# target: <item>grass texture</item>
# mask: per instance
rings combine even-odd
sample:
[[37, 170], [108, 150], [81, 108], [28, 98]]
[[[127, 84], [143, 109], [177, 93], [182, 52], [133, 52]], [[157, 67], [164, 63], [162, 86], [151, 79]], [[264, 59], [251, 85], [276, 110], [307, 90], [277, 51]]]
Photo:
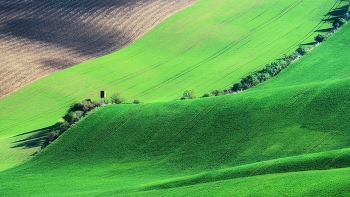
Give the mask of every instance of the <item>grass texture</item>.
[[[25, 163], [0, 174], [1, 193], [8, 196], [27, 195], [43, 196], [49, 194], [53, 196], [66, 195], [113, 196], [117, 195], [126, 196], [201, 196], [207, 193], [218, 196], [226, 195], [241, 196], [255, 195], [259, 196], [274, 195], [310, 196], [329, 195], [345, 196], [349, 194], [348, 181], [350, 162], [349, 135], [350, 87], [350, 78], [343, 77], [349, 70], [336, 69], [345, 67], [341, 58], [337, 59], [339, 63], [325, 61], [315, 69], [308, 64], [310, 60], [334, 55], [326, 49], [339, 47], [339, 43], [346, 43], [350, 26], [346, 25], [342, 30], [313, 51], [269, 81], [256, 87], [237, 94], [224, 96], [182, 101], [160, 102], [136, 105], [110, 105], [94, 112], [65, 133], [56, 141], [43, 151]], [[293, 81], [280, 83], [283, 79], [301, 76], [300, 73], [310, 76], [304, 84], [297, 84]], [[334, 72], [333, 77], [321, 78], [331, 73], [322, 73], [330, 66], [329, 72]], [[312, 74], [319, 71], [319, 75]]]
[[[152, 102], [135, 105], [110, 105], [95, 111], [74, 126], [48, 147], [34, 157], [13, 168], [0, 172], [0, 196], [7, 196], [117, 196], [201, 196], [205, 195], [218, 196], [345, 196], [349, 195], [350, 139], [349, 131], [350, 91], [350, 83], [347, 51], [350, 43], [350, 26], [346, 25], [340, 31], [301, 59], [291, 65], [274, 78], [249, 90], [233, 95], [181, 101], [163, 102]], [[10, 129], [2, 135], [12, 137], [16, 132]], [[44, 120], [37, 114], [38, 122], [44, 124]], [[19, 151], [13, 153], [19, 159]], [[34, 119], [26, 124], [34, 124]], [[3, 114], [3, 118], [12, 118]], [[197, 8], [193, 6], [189, 10]]]
[[[292, 0], [284, 1], [271, 0], [265, 1], [234, 1], [222, 0], [218, 1], [202, 0], [165, 21], [135, 43], [119, 52], [90, 61], [62, 71], [40, 80], [15, 93], [0, 100], [0, 154], [2, 158], [0, 169], [6, 169], [19, 163], [37, 150], [37, 140], [41, 134], [36, 130], [48, 127], [53, 124], [63, 115], [70, 104], [85, 98], [97, 99], [99, 90], [106, 90], [108, 96], [119, 91], [129, 102], [135, 99], [146, 102], [170, 101], [180, 97], [185, 89], [196, 89], [198, 96], [213, 89], [221, 89], [230, 87], [233, 83], [251, 71], [264, 67], [266, 63], [270, 62], [295, 49], [298, 44], [311, 42], [316, 34], [315, 30], [328, 28], [327, 19], [332, 17], [328, 12], [343, 4], [339, 1], [334, 0], [330, 1], [323, 0], [317, 3], [313, 1]], [[30, 138], [34, 132], [38, 137]]]

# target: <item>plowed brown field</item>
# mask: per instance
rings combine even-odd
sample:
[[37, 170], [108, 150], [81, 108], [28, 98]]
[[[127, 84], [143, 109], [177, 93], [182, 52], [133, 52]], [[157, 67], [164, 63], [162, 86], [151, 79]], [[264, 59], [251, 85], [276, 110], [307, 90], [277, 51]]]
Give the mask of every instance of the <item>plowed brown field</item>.
[[44, 76], [90, 59], [98, 57], [118, 50], [128, 45], [143, 35], [159, 23], [178, 11], [192, 4], [198, 0], [75, 0], [65, 1], [43, 0], [0, 0], [0, 90], [0, 98]]

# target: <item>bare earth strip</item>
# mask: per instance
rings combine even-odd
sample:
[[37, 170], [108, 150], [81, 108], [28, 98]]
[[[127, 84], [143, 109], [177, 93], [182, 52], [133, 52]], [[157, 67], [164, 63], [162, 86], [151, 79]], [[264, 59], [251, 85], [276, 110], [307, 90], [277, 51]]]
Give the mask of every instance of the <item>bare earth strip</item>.
[[52, 73], [96, 57], [102, 56], [118, 50], [130, 44], [161, 22], [178, 11], [196, 2], [198, 0], [106, 0], [102, 1], [90, 0], [55, 1], [51, 0], [0, 0], [0, 98], [1, 98], [36, 80]]

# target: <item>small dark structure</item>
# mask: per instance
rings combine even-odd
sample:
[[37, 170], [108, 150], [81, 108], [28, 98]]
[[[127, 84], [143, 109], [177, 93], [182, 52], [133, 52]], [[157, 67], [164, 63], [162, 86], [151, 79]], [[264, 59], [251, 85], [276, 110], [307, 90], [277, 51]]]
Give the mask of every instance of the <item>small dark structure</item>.
[[106, 91], [102, 90], [100, 92], [101, 103], [105, 103], [106, 99], [105, 101], [106, 97]]

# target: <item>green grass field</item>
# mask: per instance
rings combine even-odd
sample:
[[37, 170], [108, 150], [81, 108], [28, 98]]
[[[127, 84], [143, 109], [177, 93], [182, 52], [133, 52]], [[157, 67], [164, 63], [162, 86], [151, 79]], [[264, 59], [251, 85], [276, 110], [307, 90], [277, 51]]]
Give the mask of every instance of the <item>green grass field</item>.
[[[223, 181], [223, 186], [239, 180], [225, 181], [223, 180], [268, 174], [304, 171], [323, 170], [350, 167], [349, 137], [347, 133], [350, 122], [340, 124], [336, 121], [347, 119], [347, 108], [342, 101], [347, 101], [349, 93], [337, 94], [350, 81], [345, 79], [342, 83], [333, 83], [325, 89], [322, 84], [315, 86], [301, 98], [294, 100], [301, 87], [287, 88], [282, 93], [273, 89], [256, 94], [253, 90], [234, 95], [186, 101], [167, 102], [138, 105], [111, 105], [97, 111], [84, 119], [42, 152], [27, 162], [0, 174], [1, 195], [10, 196], [27, 195], [44, 196], [48, 194], [55, 196], [65, 195], [113, 195], [145, 191], [146, 196], [151, 189], [158, 193], [166, 188], [176, 188], [183, 185], [191, 188], [205, 187], [213, 181]], [[277, 175], [268, 178], [273, 183], [282, 176], [292, 179], [299, 176], [293, 174]], [[173, 195], [177, 196], [186, 190], [170, 189], [176, 191]], [[329, 106], [325, 109], [316, 111], [315, 107]], [[311, 178], [315, 182], [313, 187], [318, 188], [316, 178]], [[311, 179], [308, 175], [301, 174], [306, 180]], [[310, 186], [304, 182], [304, 192]], [[257, 179], [249, 179], [256, 184]], [[246, 183], [236, 187], [246, 187]], [[341, 176], [337, 181], [344, 180]], [[332, 109], [339, 109], [328, 113]], [[315, 90], [321, 90], [322, 94]]]
[[344, 4], [337, 0], [328, 1], [324, 0], [316, 4], [312, 1], [291, 0], [285, 1], [270, 0], [266, 1], [233, 1], [222, 0], [218, 1], [203, 0], [170, 18], [132, 45], [116, 53], [90, 61], [62, 71], [40, 80], [13, 94], [0, 100], [0, 108], [2, 112], [0, 116], [0, 153], [2, 162], [0, 169], [6, 169], [21, 162], [38, 149], [35, 143], [25, 141], [27, 145], [18, 147], [28, 135], [17, 135], [34, 131], [52, 125], [61, 117], [71, 103], [87, 98], [97, 99], [98, 91], [102, 89], [106, 90], [108, 96], [119, 91], [129, 101], [136, 99], [145, 102], [169, 101], [179, 98], [185, 89], [195, 89], [199, 96], [213, 89], [220, 89], [227, 88], [249, 72], [264, 67], [266, 63], [270, 62], [284, 54], [295, 50], [300, 43], [310, 43], [316, 34], [315, 30], [327, 28], [331, 25], [321, 20], [331, 17], [328, 12]]
[[[289, 22], [299, 17], [302, 10], [309, 16], [320, 8], [327, 12], [333, 6], [337, 6], [338, 1], [326, 2], [321, 6], [303, 1], [290, 1], [280, 2], [271, 0], [252, 3], [243, 2], [238, 5], [221, 1], [215, 4], [210, 1], [202, 1], [168, 20], [133, 45], [119, 52], [72, 68], [43, 79], [0, 101], [1, 108], [8, 113], [0, 113], [0, 149], [1, 169], [7, 169], [0, 173], [0, 196], [215, 196], [350, 196], [348, 177], [350, 173], [350, 120], [350, 74], [348, 50], [350, 26], [347, 25], [325, 42], [272, 79], [253, 88], [238, 94], [181, 101], [171, 101], [185, 89], [195, 88], [199, 93], [230, 86], [231, 81], [225, 82], [225, 77], [219, 77], [215, 72], [221, 69], [234, 69], [232, 65], [225, 67], [225, 62], [234, 62], [234, 55], [224, 52], [207, 61], [204, 60], [230, 42], [229, 36], [216, 44], [214, 35], [229, 35], [228, 24], [248, 24], [249, 19], [262, 13], [261, 20], [287, 12], [274, 21], [286, 22], [283, 18], [289, 16]], [[110, 105], [95, 111], [67, 131], [57, 140], [34, 157], [27, 157], [37, 149], [35, 143], [41, 140], [40, 131], [32, 131], [48, 126], [57, 121], [71, 102], [81, 98], [90, 97], [104, 86], [108, 92], [122, 91], [128, 99], [139, 99], [146, 103], [138, 104]], [[199, 20], [208, 20], [204, 27], [221, 20], [218, 11], [230, 22], [213, 34], [184, 52], [184, 56], [175, 56], [186, 41], [192, 39], [191, 35], [180, 37], [171, 34], [179, 30], [199, 33], [206, 28], [192, 27]], [[267, 58], [258, 62], [270, 61], [284, 52], [273, 48], [264, 50], [256, 46], [258, 55], [247, 55], [253, 63], [254, 57]], [[226, 75], [234, 81], [249, 71], [265, 66], [241, 63], [242, 72]], [[310, 29], [293, 41], [292, 37], [285, 41], [289, 47], [304, 36], [306, 42], [311, 42], [314, 29]], [[315, 27], [323, 17], [321, 13], [306, 25]], [[201, 81], [197, 74], [210, 84], [207, 90], [198, 88]], [[121, 80], [114, 72], [122, 72], [124, 65], [130, 68]], [[171, 78], [170, 74], [181, 73], [181, 68], [189, 72], [178, 78]], [[241, 48], [227, 48], [230, 52], [243, 50], [248, 45], [243, 42]], [[175, 41], [158, 36], [168, 31]], [[247, 37], [262, 41], [261, 32]], [[167, 82], [163, 83], [154, 72], [163, 73]], [[119, 62], [121, 66], [114, 69], [106, 62]], [[69, 89], [61, 82], [66, 79], [73, 81]], [[277, 27], [265, 22], [260, 29]], [[276, 6], [287, 5], [282, 13], [271, 4]], [[176, 27], [193, 23], [183, 30]], [[159, 80], [160, 86], [152, 86], [154, 80]], [[270, 57], [260, 54], [277, 52]], [[162, 64], [146, 65], [153, 61]], [[212, 65], [211, 69], [204, 69], [205, 65]], [[107, 76], [104, 82], [99, 81], [103, 76]], [[26, 160], [13, 168], [7, 168]], [[237, 6], [240, 10], [227, 8]], [[197, 67], [196, 61], [204, 63]], [[288, 14], [294, 11], [295, 18]], [[139, 80], [136, 85], [131, 79]], [[91, 80], [95, 86], [87, 84]], [[78, 86], [84, 83], [84, 89]], [[303, 4], [303, 9], [296, 9]], [[132, 72], [141, 75], [136, 77]], [[174, 67], [170, 69], [171, 61]]]
[[16, 167], [0, 173], [0, 196], [18, 196], [23, 195], [34, 196], [74, 196], [78, 195], [99, 196], [199, 196], [207, 195], [220, 196], [349, 196], [350, 154], [349, 118], [350, 104], [350, 79], [346, 67], [350, 28], [347, 24], [343, 29], [317, 48], [270, 80], [253, 88], [238, 94], [224, 96], [182, 101], [158, 102], [136, 105], [109, 105], [94, 112], [65, 133], [56, 141], [36, 156]]

